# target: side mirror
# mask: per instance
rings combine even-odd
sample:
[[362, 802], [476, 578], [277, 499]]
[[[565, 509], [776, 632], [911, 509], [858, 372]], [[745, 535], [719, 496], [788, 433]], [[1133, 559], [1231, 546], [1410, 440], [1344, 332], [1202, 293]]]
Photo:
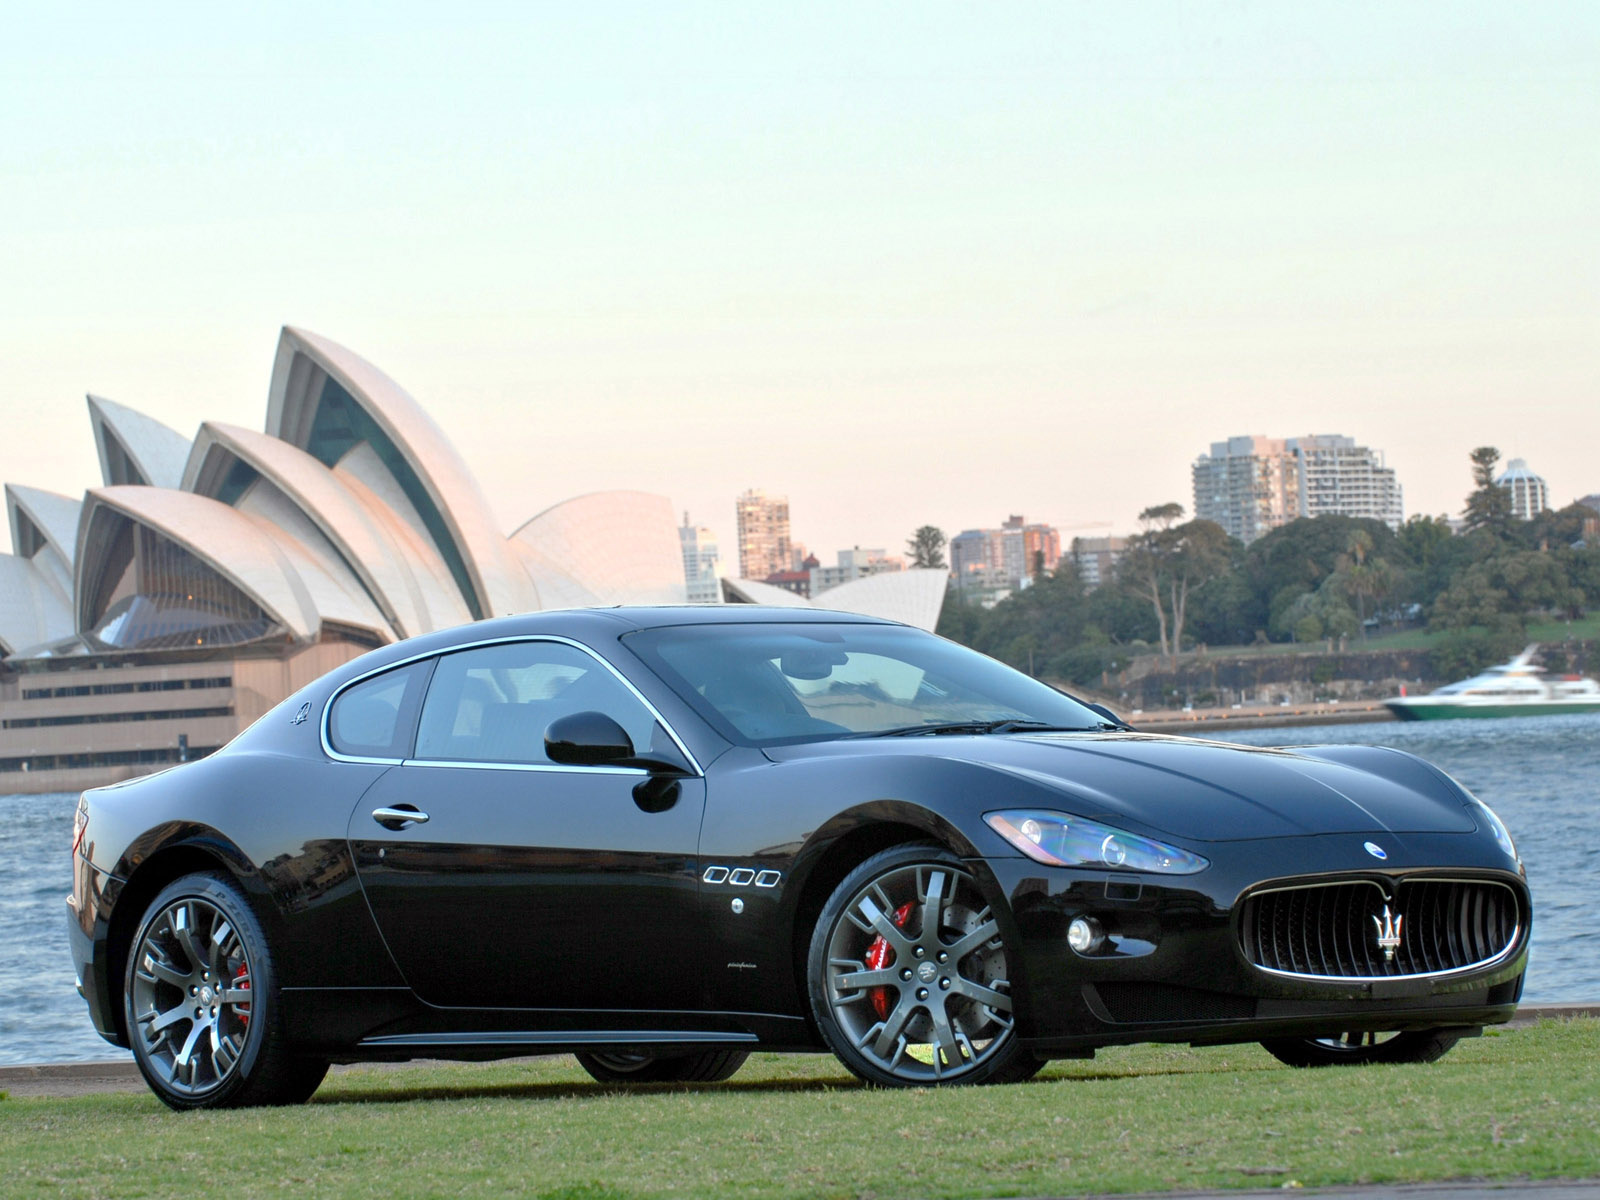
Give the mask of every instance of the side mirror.
[[567, 765], [589, 766], [614, 764], [625, 765], [634, 758], [635, 750], [627, 733], [616, 720], [598, 711], [583, 711], [562, 717], [552, 722], [545, 732], [545, 753], [551, 762]]

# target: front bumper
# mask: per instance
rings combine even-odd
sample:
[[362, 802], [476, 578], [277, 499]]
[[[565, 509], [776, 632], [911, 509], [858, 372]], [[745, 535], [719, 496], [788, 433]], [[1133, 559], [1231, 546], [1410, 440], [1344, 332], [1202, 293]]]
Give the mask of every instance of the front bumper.
[[[1349, 1031], [1444, 1027], [1468, 1028], [1507, 1021], [1514, 1013], [1527, 963], [1531, 908], [1525, 882], [1496, 849], [1474, 834], [1386, 835], [1391, 857], [1381, 865], [1361, 851], [1362, 837], [1343, 835], [1213, 844], [1209, 869], [1186, 877], [1043, 866], [1023, 857], [974, 860], [971, 867], [1004, 901], [1013, 926], [1006, 939], [1017, 950], [1012, 966], [1020, 1037], [1041, 1054], [1080, 1052], [1092, 1046], [1149, 1041], [1212, 1043], [1253, 1041], [1275, 1036], [1321, 1036]], [[1523, 916], [1512, 945], [1502, 957], [1484, 967], [1448, 973], [1372, 980], [1324, 980], [1275, 974], [1251, 964], [1240, 944], [1238, 910], [1242, 896], [1263, 886], [1370, 879], [1387, 884], [1442, 874], [1503, 884], [1515, 891]], [[1085, 956], [1067, 946], [1067, 926], [1081, 915], [1105, 930], [1105, 943]]]

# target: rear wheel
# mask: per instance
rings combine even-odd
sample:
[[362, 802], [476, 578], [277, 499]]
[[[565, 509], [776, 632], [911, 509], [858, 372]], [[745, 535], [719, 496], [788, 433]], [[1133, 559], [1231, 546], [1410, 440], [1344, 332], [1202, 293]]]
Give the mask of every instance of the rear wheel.
[[158, 894], [147, 909], [134, 938], [125, 976], [124, 1003], [126, 1025], [137, 1065], [156, 1096], [175, 1109], [294, 1104], [308, 1099], [328, 1072], [327, 1060], [291, 1054], [287, 1044], [274, 965], [262, 927], [234, 882], [220, 873], [199, 873], [180, 878]]
[[708, 1051], [663, 1057], [647, 1050], [625, 1050], [601, 1052], [580, 1052], [575, 1055], [580, 1065], [596, 1080], [603, 1083], [722, 1082], [738, 1071], [748, 1057], [748, 1050], [709, 1050]]
[[1285, 1038], [1265, 1040], [1261, 1043], [1266, 1050], [1285, 1064], [1295, 1067], [1312, 1067], [1374, 1063], [1429, 1063], [1441, 1058], [1460, 1040], [1461, 1034], [1450, 1030], [1423, 1030], [1375, 1032], [1348, 1032], [1323, 1038]]
[[910, 844], [890, 848], [866, 860], [841, 882], [822, 910], [809, 948], [807, 982], [814, 1020], [830, 1047], [849, 1070], [868, 1082], [886, 1087], [1013, 1082], [1031, 1077], [1044, 1065], [1015, 1038], [1010, 958], [996, 920], [972, 876], [955, 856], [933, 844]]

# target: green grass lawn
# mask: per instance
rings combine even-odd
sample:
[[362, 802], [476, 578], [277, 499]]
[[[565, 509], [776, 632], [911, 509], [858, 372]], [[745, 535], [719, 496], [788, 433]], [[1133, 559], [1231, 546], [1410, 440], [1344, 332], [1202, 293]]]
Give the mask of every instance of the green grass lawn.
[[[1569, 639], [1589, 640], [1600, 638], [1600, 614], [1593, 614], [1574, 621], [1534, 621], [1527, 626], [1527, 639], [1529, 643], [1557, 643]], [[1429, 632], [1425, 629], [1408, 629], [1371, 637], [1363, 644], [1358, 638], [1352, 638], [1349, 643], [1350, 649], [1387, 650], [1424, 650], [1434, 648], [1444, 635]]]
[[146, 1094], [0, 1101], [0, 1194], [7, 1196], [472, 1197], [514, 1194], [587, 1200], [615, 1197], [971, 1197], [1525, 1176], [1600, 1177], [1600, 1020], [1577, 1019], [1466, 1041], [1436, 1065], [1294, 1071], [1254, 1047], [1112, 1049], [1095, 1061], [1054, 1063], [1034, 1083], [998, 1088], [890, 1092], [862, 1089], [827, 1057], [756, 1055], [733, 1081], [719, 1085], [611, 1090], [592, 1084], [568, 1058], [514, 1064], [351, 1071], [331, 1078], [310, 1105], [295, 1109], [173, 1115]]

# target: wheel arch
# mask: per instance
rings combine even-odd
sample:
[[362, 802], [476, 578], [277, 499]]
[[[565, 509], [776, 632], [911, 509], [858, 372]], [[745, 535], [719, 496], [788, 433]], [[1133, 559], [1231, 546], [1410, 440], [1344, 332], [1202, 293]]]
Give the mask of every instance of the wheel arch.
[[265, 916], [261, 894], [248, 860], [239, 849], [212, 831], [194, 830], [143, 855], [130, 870], [127, 857], [117, 872], [125, 881], [118, 893], [107, 924], [108, 978], [112, 1019], [123, 1045], [129, 1044], [124, 1007], [124, 984], [131, 942], [150, 903], [165, 887], [183, 876], [203, 872], [222, 872], [236, 882], [259, 918]]
[[[805, 997], [806, 960], [814, 926], [827, 899], [851, 870], [870, 856], [897, 845], [929, 841], [963, 858], [978, 857], [978, 850], [950, 821], [924, 806], [903, 801], [885, 800], [868, 803], [838, 814], [813, 833], [797, 857], [791, 875], [795, 898], [790, 919], [790, 971], [795, 996]], [[809, 1026], [812, 1022], [809, 1005], [801, 1002]]]

